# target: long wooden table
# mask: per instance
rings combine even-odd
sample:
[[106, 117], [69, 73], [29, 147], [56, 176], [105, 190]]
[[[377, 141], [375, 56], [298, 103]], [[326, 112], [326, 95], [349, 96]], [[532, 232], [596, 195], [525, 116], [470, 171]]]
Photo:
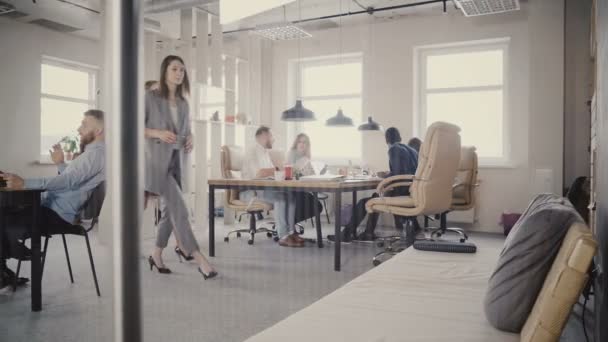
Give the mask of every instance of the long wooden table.
[[41, 232], [39, 218], [41, 199], [41, 193], [45, 190], [35, 190], [29, 189], [15, 190], [11, 190], [4, 188], [0, 188], [0, 253], [2, 253], [4, 230], [6, 223], [6, 216], [4, 211], [23, 206], [28, 208], [31, 216], [29, 217], [30, 221], [29, 227], [31, 231], [31, 249], [32, 253], [31, 262], [31, 311], [41, 311], [41, 281], [42, 273], [41, 250]]
[[[342, 195], [345, 192], [352, 192], [353, 210], [357, 202], [357, 191], [375, 190], [381, 179], [352, 180], [334, 181], [312, 181], [290, 180], [285, 181], [263, 180], [219, 179], [212, 179], [208, 180], [209, 192], [209, 255], [215, 257], [215, 189], [233, 189], [242, 191], [251, 190], [261, 190], [291, 192], [311, 192], [317, 200], [319, 192], [334, 193], [334, 219], [335, 233], [334, 256], [334, 271], [340, 271], [341, 267], [341, 217]], [[323, 248], [323, 240], [322, 236], [320, 214], [318, 206], [314, 205], [315, 215], [315, 222], [317, 238], [317, 244], [319, 248]]]

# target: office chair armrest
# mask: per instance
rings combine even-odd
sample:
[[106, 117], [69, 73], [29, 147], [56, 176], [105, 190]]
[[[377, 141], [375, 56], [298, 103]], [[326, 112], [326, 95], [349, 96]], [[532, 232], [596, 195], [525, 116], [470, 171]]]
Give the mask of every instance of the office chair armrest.
[[409, 186], [413, 183], [411, 182], [394, 182], [396, 183], [391, 183], [391, 184], [383, 188], [383, 193], [380, 193], [380, 196], [383, 197], [385, 192], [386, 192], [395, 188]]
[[[415, 176], [413, 175], [395, 175], [397, 176], [392, 176], [385, 179], [380, 182], [377, 187], [376, 190], [377, 193], [382, 196], [386, 190], [388, 190], [400, 186], [410, 185]], [[410, 181], [408, 182], [402, 182], [404, 181]], [[396, 184], [392, 186], [394, 182]]]

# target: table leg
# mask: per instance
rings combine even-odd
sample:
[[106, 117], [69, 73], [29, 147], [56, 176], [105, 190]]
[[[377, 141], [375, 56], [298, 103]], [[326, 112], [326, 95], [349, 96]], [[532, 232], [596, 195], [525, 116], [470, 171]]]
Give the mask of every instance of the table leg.
[[316, 230], [317, 238], [317, 242], [318, 248], [323, 248], [323, 242], [321, 222], [321, 213], [319, 209], [317, 204], [318, 202], [318, 194], [319, 193], [315, 192], [313, 193], [314, 197], [314, 204], [313, 202], [315, 217]]
[[209, 210], [208, 216], [209, 220], [209, 256], [214, 258], [215, 254], [215, 197], [215, 186], [209, 186], [209, 196], [208, 200]]
[[[353, 191], [352, 194], [352, 203], [353, 217], [354, 221], [352, 222], [358, 222], [358, 213], [356, 209], [357, 209], [357, 191]], [[354, 227], [353, 226], [354, 230], [352, 233], [352, 237], [355, 238], [357, 234], [357, 228], [359, 227]]]
[[31, 276], [32, 280], [31, 285], [31, 307], [32, 311], [41, 311], [41, 277], [42, 273], [41, 256], [41, 244], [40, 213], [40, 193], [36, 192], [31, 193], [33, 197], [32, 199], [31, 244], [32, 257], [31, 262]]
[[[3, 254], [4, 252], [3, 245], [4, 247], [4, 242], [3, 240], [4, 234], [5, 218], [2, 206], [0, 202], [0, 258]], [[0, 279], [0, 288], [4, 286], [3, 281], [4, 280]], [[5, 260], [2, 260], [2, 264], [0, 264], [0, 267], [4, 266]]]
[[334, 254], [335, 252], [334, 259], [334, 271], [340, 271], [341, 267], [341, 222], [341, 200], [342, 192], [343, 191], [339, 190], [335, 192], [334, 204], [335, 224], [335, 239]]

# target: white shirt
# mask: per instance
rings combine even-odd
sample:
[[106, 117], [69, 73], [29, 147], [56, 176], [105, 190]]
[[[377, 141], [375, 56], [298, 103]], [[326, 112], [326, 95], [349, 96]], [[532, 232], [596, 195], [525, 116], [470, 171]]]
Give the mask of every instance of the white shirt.
[[175, 127], [178, 129], [178, 110], [177, 106], [170, 105], [169, 107], [170, 107], [171, 116]]
[[270, 150], [257, 143], [252, 148], [248, 149], [243, 161], [242, 172], [241, 170], [242, 179], [255, 179], [257, 174], [260, 169], [273, 168], [275, 167], [272, 161], [270, 154]]

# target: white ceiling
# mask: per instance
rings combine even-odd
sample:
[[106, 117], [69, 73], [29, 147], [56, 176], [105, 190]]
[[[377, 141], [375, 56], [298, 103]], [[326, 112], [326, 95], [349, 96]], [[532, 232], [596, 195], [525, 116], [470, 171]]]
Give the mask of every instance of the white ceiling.
[[[94, 39], [99, 37], [100, 14], [103, 9], [105, 0], [37, 0], [35, 4], [32, 0], [0, 0], [14, 5], [18, 11], [28, 15], [15, 19], [22, 22], [30, 22], [37, 19], [45, 19], [79, 29], [73, 33]], [[274, 9], [245, 19], [233, 24], [224, 26], [224, 31], [251, 27], [285, 20], [292, 21], [300, 18], [304, 19], [336, 14], [340, 12], [340, 2], [343, 12], [361, 11], [363, 7], [372, 6], [376, 8], [419, 2], [421, 0], [302, 0], [283, 7]], [[374, 13], [374, 17], [385, 20], [397, 19], [405, 16], [436, 15], [441, 14], [442, 4], [434, 4], [386, 11]], [[179, 27], [179, 17], [177, 9], [169, 12], [145, 15], [149, 18], [158, 20], [162, 26], [171, 27]], [[339, 19], [335, 18], [307, 23], [305, 27], [308, 31], [336, 26]], [[343, 26], [354, 25], [369, 22], [368, 14], [361, 14], [342, 18]], [[219, 0], [200, 0], [200, 3], [212, 3], [200, 7], [212, 13], [217, 13], [219, 9]], [[155, 5], [161, 5], [165, 3], [192, 3], [196, 1], [180, 0], [145, 0], [144, 2], [151, 2]], [[448, 0], [448, 11], [455, 11], [452, 2]]]

